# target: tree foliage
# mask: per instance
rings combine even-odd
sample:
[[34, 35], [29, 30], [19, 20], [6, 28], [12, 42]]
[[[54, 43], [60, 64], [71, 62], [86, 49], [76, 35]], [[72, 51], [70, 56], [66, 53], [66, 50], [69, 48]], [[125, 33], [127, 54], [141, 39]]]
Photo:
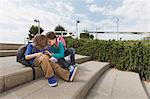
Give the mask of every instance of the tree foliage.
[[[29, 30], [29, 34], [27, 35], [30, 37], [28, 37], [31, 41], [32, 37], [33, 39], [35, 35], [38, 34], [38, 26], [36, 26], [32, 25]], [[40, 27], [40, 34], [45, 31]]]
[[80, 33], [80, 38], [89, 39], [93, 39], [94, 37], [91, 33], [91, 35], [88, 33]]
[[65, 28], [63, 26], [59, 25], [57, 26], [56, 26], [54, 30], [57, 31], [65, 31]]

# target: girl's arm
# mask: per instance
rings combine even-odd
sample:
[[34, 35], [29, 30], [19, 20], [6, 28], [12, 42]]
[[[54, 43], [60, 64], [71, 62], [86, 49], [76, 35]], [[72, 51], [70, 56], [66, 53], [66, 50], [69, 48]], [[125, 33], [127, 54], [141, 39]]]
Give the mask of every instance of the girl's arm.
[[59, 53], [52, 53], [52, 55], [50, 56], [57, 58], [57, 59], [65, 57], [64, 56], [64, 47], [62, 43], [63, 42], [59, 42], [59, 46], [58, 44], [59, 49]]

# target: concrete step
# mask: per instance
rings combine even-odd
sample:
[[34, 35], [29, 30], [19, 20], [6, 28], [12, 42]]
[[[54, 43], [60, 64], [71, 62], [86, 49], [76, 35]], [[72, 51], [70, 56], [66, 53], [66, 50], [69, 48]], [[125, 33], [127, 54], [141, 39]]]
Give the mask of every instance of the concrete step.
[[18, 50], [0, 50], [0, 57], [15, 56], [17, 51]]
[[0, 50], [17, 50], [19, 47], [23, 45], [24, 44], [10, 44], [4, 43], [0, 43]]
[[[32, 73], [32, 69], [30, 67], [26, 67], [21, 64], [17, 63], [16, 61], [16, 57], [12, 56], [10, 57], [0, 57], [0, 92], [2, 92], [11, 88], [15, 87], [19, 85], [27, 82], [32, 81], [33, 76]], [[76, 55], [78, 54], [75, 55], [76, 59], [75, 57], [77, 63], [79, 63], [79, 64], [90, 60], [91, 59], [87, 56]], [[40, 76], [43, 76], [41, 69], [42, 68], [36, 67], [35, 66], [36, 78], [42, 77]], [[67, 61], [68, 60], [67, 58], [69, 57], [66, 57]]]
[[15, 88], [11, 90], [9, 90], [1, 94], [1, 98], [4, 99], [83, 99], [84, 97], [87, 93], [92, 87], [100, 76], [110, 67], [109, 63], [92, 61], [88, 61], [88, 62], [83, 63], [79, 65], [79, 69], [75, 79], [74, 82], [66, 82], [60, 79], [58, 79], [58, 86], [56, 87], [51, 87], [47, 84], [47, 80], [43, 79], [45, 78], [38, 79], [29, 83], [23, 85]]
[[23, 45], [24, 44], [10, 44], [4, 43], [0, 43], [0, 57], [14, 56], [15, 56], [17, 51], [19, 47]]
[[148, 97], [150, 98], [150, 82], [143, 81], [143, 85], [146, 91]]
[[97, 82], [93, 88], [88, 94], [86, 98], [87, 99], [148, 99], [148, 96], [147, 96], [143, 87], [140, 79], [138, 74], [137, 73], [129, 72], [120, 71], [115, 69], [109, 69], [109, 70], [105, 72], [105, 73]]

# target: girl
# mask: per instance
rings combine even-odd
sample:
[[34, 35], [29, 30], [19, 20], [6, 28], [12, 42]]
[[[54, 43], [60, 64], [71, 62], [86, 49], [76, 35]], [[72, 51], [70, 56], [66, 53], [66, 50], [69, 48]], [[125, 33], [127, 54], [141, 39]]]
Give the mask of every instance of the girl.
[[48, 49], [50, 53], [49, 53], [52, 58], [56, 60], [57, 58], [58, 62], [57, 63], [61, 65], [62, 66], [64, 67], [62, 68], [68, 69], [71, 73], [72, 71], [74, 76], [75, 75], [78, 68], [79, 67], [75, 67], [69, 64], [64, 58], [64, 47], [61, 41], [57, 41], [57, 38], [54, 32], [48, 32], [46, 35], [48, 45], [49, 45]]

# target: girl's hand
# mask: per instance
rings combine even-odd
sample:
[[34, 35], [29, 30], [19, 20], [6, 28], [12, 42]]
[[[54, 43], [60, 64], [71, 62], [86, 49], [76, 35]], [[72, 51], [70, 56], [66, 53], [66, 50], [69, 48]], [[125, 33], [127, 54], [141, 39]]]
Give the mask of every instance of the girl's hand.
[[51, 56], [52, 55], [49, 51], [45, 50], [47, 51], [44, 51], [44, 54]]

